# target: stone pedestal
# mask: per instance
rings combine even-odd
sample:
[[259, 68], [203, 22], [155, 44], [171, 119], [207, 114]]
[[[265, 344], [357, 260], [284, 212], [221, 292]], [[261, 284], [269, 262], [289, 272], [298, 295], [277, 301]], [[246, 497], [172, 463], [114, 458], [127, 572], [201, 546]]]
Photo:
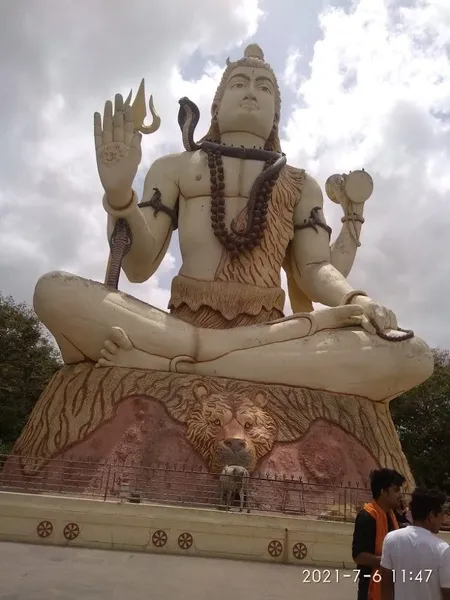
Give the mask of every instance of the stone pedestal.
[[189, 502], [189, 494], [183, 483], [192, 471], [201, 472], [214, 487], [215, 475], [226, 464], [243, 464], [257, 477], [285, 477], [317, 486], [367, 486], [370, 470], [381, 466], [395, 468], [406, 475], [408, 488], [413, 485], [413, 479], [398, 439], [387, 404], [371, 402], [367, 399], [312, 390], [275, 385], [258, 385], [236, 380], [121, 368], [95, 368], [90, 362], [73, 366], [65, 366], [57, 373], [41, 396], [14, 448], [15, 459], [6, 464], [3, 477], [14, 471], [14, 480], [20, 477], [29, 482], [36, 478], [42, 481], [50, 479], [57, 486], [68, 467], [57, 469], [58, 461], [88, 462], [91, 470], [76, 468], [78, 475], [72, 477], [74, 491], [87, 493], [112, 464], [128, 465], [130, 469], [140, 468], [155, 485], [158, 477], [165, 486], [160, 470], [152, 472], [156, 465], [165, 464], [169, 470], [179, 473], [177, 500]]

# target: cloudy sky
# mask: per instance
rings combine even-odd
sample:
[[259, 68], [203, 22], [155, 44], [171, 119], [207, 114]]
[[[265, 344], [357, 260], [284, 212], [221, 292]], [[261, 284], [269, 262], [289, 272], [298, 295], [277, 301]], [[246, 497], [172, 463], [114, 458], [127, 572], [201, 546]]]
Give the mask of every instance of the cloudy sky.
[[[183, 148], [177, 123], [178, 99], [186, 94], [197, 103], [203, 114], [198, 133], [206, 126], [210, 103], [227, 56], [237, 59], [247, 43], [258, 42], [278, 75], [282, 94], [282, 144], [291, 164], [307, 169], [323, 187], [327, 176], [364, 167], [374, 178], [375, 192], [367, 204], [362, 243], [349, 281], [396, 312], [402, 327], [412, 328], [432, 345], [450, 346], [450, 0], [215, 0], [209, 3], [204, 0], [127, 0], [0, 0], [0, 83], [2, 90], [0, 118], [0, 291], [30, 303], [36, 279], [46, 271], [60, 269], [103, 281], [108, 253], [105, 229], [106, 216], [101, 206], [102, 189], [97, 176], [92, 135], [92, 114], [117, 92], [125, 94], [145, 77], [147, 94], [151, 93], [163, 122], [159, 131], [143, 141], [143, 159], [134, 187], [141, 193], [144, 174], [156, 156]], [[122, 275], [120, 288], [160, 307], [167, 307], [170, 282], [181, 264], [176, 235], [159, 272], [147, 284], [133, 285]], [[340, 226], [340, 209], [325, 198], [325, 212], [336, 236]]]

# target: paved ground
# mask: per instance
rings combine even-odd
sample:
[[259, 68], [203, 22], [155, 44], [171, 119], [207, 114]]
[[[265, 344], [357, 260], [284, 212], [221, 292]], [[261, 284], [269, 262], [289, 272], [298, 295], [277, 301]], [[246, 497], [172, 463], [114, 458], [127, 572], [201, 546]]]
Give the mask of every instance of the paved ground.
[[331, 583], [302, 583], [305, 567], [221, 560], [109, 551], [27, 545], [0, 542], [0, 600], [7, 600], [231, 600], [291, 600], [298, 597], [304, 600], [351, 600], [357, 596], [352, 574], [350, 579], [341, 579], [345, 572], [339, 571], [341, 581], [337, 584], [335, 571], [331, 575]]

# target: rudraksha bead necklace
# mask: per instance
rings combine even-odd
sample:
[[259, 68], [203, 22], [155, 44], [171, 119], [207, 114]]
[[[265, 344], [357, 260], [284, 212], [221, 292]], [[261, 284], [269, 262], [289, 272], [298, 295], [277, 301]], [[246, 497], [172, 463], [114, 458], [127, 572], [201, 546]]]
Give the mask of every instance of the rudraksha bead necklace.
[[[208, 151], [208, 165], [210, 173], [211, 191], [211, 224], [214, 234], [225, 248], [230, 252], [232, 258], [238, 258], [240, 254], [251, 250], [260, 245], [266, 226], [267, 211], [272, 191], [278, 177], [278, 173], [268, 181], [263, 182], [258, 192], [254, 203], [248, 203], [247, 226], [241, 231], [236, 229], [234, 219], [231, 224], [231, 232], [227, 230], [226, 221], [225, 180], [223, 161], [220, 150]], [[272, 158], [265, 162], [263, 172], [277, 160]]]

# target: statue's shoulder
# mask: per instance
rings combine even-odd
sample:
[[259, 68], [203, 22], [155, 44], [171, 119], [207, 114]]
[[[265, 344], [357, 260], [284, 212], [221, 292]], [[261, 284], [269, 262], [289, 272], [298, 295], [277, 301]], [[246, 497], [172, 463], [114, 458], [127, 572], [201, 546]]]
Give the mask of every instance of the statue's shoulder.
[[320, 189], [320, 187], [315, 177], [314, 177], [305, 170], [303, 170], [303, 175], [305, 186], [316, 189]]
[[315, 178], [308, 173], [304, 168], [295, 167], [291, 165], [287, 164], [285, 168], [288, 173], [292, 176], [296, 178], [302, 178], [304, 181], [309, 183], [316, 182]]
[[321, 206], [323, 201], [323, 197], [321, 189], [319, 184], [317, 180], [305, 170], [303, 170], [303, 195], [304, 199], [307, 199], [313, 203]]
[[286, 178], [301, 188], [304, 193], [311, 194], [315, 194], [321, 190], [315, 178], [310, 175], [305, 169], [297, 167], [287, 164], [285, 168], [285, 174]]
[[179, 153], [174, 153], [161, 156], [154, 160], [150, 167], [147, 177], [151, 179], [156, 176], [161, 177], [174, 177], [178, 174], [183, 162], [184, 151]]
[[285, 176], [297, 189], [301, 191], [301, 194], [298, 199], [298, 202], [302, 204], [308, 204], [312, 203], [316, 206], [322, 206], [323, 200], [322, 192], [317, 180], [304, 169], [286, 164], [285, 171]]
[[300, 176], [304, 176], [306, 170], [298, 167], [295, 167], [289, 164], [286, 164], [285, 168], [288, 173], [293, 175]]
[[183, 165], [188, 164], [193, 159], [194, 155], [198, 154], [198, 151], [182, 151], [184, 152], [173, 153], [162, 156], [157, 158], [152, 165], [152, 166], [156, 165], [161, 168], [179, 168]]
[[306, 170], [286, 164], [283, 170], [284, 172], [284, 177], [291, 181], [299, 184], [303, 184], [304, 175]]
[[152, 167], [156, 165], [156, 166], [161, 167], [167, 167], [179, 165], [182, 158], [184, 151], [179, 153], [173, 153], [165, 155], [159, 157], [152, 163]]
[[313, 178], [307, 173], [305, 169], [286, 164], [285, 171], [288, 178], [301, 182], [303, 184]]

